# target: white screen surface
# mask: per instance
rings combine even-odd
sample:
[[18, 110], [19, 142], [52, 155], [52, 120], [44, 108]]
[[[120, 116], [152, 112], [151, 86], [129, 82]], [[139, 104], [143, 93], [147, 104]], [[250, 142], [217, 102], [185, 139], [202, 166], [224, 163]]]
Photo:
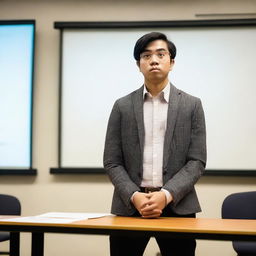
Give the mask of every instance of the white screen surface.
[[19, 24], [7, 25], [0, 25], [0, 108], [0, 114], [1, 118], [0, 125], [0, 168], [5, 168], [9, 169], [16, 168], [31, 168], [31, 143], [32, 93], [33, 49], [34, 33], [34, 25], [30, 24], [18, 25]]
[[[181, 28], [153, 29], [165, 33], [175, 44], [177, 48], [177, 53], [175, 66], [169, 76], [170, 80], [176, 87], [202, 99], [205, 112], [207, 129], [207, 140], [208, 156], [207, 169], [221, 169], [244, 170], [256, 169], [256, 162], [254, 145], [256, 144], [256, 120], [254, 112], [256, 108], [256, 80], [255, 76], [256, 68], [255, 61], [256, 29], [252, 27], [227, 27], [201, 28]], [[109, 115], [115, 100], [140, 87], [143, 83], [143, 77], [139, 72], [133, 57], [133, 48], [137, 39], [152, 29], [138, 29], [108, 30], [104, 29], [84, 30], [71, 30], [65, 29], [63, 36], [62, 99], [61, 148], [61, 167], [102, 167], [102, 160], [105, 134]]]

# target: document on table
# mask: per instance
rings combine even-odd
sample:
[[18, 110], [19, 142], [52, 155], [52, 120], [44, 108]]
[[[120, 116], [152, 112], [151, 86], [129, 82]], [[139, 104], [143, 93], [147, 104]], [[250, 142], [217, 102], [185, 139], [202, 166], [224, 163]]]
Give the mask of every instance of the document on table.
[[94, 218], [98, 218], [106, 216], [110, 216], [113, 214], [105, 213], [86, 213], [66, 212], [50, 212], [39, 215], [24, 217], [11, 218], [7, 219], [0, 219], [4, 221], [17, 222], [21, 222], [42, 223], [58, 223], [62, 224], [71, 223], [76, 221]]

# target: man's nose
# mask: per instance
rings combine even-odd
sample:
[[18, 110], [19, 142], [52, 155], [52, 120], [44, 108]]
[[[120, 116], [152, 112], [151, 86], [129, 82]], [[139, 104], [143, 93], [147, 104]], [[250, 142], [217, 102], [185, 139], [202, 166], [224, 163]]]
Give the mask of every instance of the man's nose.
[[159, 62], [159, 61], [158, 57], [154, 54], [152, 54], [150, 61], [151, 66], [153, 64], [158, 64]]

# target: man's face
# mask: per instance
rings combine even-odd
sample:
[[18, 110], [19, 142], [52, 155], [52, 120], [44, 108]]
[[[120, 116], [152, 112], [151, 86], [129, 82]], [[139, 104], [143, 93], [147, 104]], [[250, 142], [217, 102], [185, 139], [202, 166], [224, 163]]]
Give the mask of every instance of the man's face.
[[160, 82], [166, 79], [168, 76], [169, 71], [171, 70], [174, 64], [174, 61], [170, 59], [170, 54], [168, 50], [168, 47], [166, 42], [162, 40], [155, 40], [148, 44], [145, 50], [141, 55], [140, 57], [140, 61], [136, 62], [141, 72], [143, 73], [145, 80], [151, 81]]

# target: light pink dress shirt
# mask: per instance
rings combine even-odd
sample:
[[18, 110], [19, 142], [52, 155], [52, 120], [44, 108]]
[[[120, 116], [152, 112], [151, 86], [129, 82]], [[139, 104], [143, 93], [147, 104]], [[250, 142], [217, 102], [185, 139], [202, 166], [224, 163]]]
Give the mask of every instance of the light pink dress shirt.
[[[169, 103], [170, 86], [169, 82], [165, 87], [157, 96], [153, 97], [147, 90], [145, 86], [143, 94], [144, 96], [144, 103], [143, 107], [144, 115], [145, 139], [143, 157], [143, 177], [141, 187], [163, 187], [163, 176], [162, 178], [164, 139], [166, 130], [167, 122], [168, 103]], [[160, 189], [165, 193], [167, 205], [171, 200], [171, 194], [166, 189]]]
[[169, 99], [170, 87], [169, 82], [163, 90], [156, 96], [152, 97], [150, 93], [146, 89], [144, 86], [144, 103], [143, 107], [144, 115], [145, 139], [143, 157], [143, 177], [141, 187], [162, 187], [163, 185], [162, 177], [163, 159], [163, 153], [165, 130], [166, 132], [167, 118], [168, 105]]

